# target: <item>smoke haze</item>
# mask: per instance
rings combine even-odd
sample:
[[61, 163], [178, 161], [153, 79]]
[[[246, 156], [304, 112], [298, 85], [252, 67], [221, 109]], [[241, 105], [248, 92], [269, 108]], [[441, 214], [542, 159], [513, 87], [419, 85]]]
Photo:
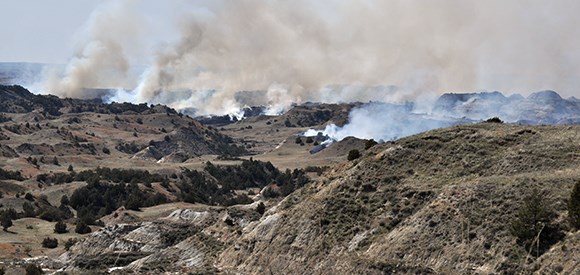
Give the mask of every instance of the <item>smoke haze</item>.
[[415, 113], [413, 106], [403, 105], [397, 105], [382, 103], [370, 103], [354, 109], [349, 114], [348, 124], [341, 127], [334, 124], [327, 125], [323, 130], [310, 129], [303, 134], [305, 136], [316, 136], [320, 134], [329, 138], [328, 143], [336, 141], [340, 141], [349, 136], [365, 139], [374, 139], [378, 141], [388, 141], [415, 134], [437, 128], [450, 126], [458, 122], [450, 120], [448, 121], [434, 119], [424, 114]]
[[49, 66], [44, 69], [43, 74], [44, 79], [40, 88], [44, 92], [55, 94], [61, 96], [77, 98], [92, 98], [96, 95], [83, 93], [88, 88], [98, 88], [127, 87], [127, 85], [135, 85], [130, 82], [128, 74], [131, 66], [125, 54], [126, 48], [131, 49], [137, 47], [137, 38], [142, 31], [137, 23], [140, 19], [134, 12], [136, 2], [131, 0], [124, 0], [105, 3], [93, 13], [78, 35], [75, 53], [64, 69], [64, 73], [60, 72], [59, 66]]
[[[192, 108], [199, 114], [216, 114], [233, 113], [245, 104], [262, 104], [270, 106], [270, 113], [279, 112], [294, 102], [314, 101], [331, 102], [372, 100], [390, 102], [420, 99], [451, 91], [500, 90], [509, 93], [527, 93], [545, 89], [553, 89], [566, 96], [576, 95], [580, 70], [580, 31], [576, 11], [580, 10], [579, 1], [504, 0], [472, 1], [448, 0], [330, 1], [260, 1], [256, 0], [218, 1], [168, 1], [163, 4], [176, 6], [175, 25], [180, 37], [174, 41], [160, 41], [146, 69], [136, 81], [126, 74], [133, 65], [126, 56], [128, 52], [148, 51], [135, 41], [148, 39], [143, 16], [137, 13], [138, 1], [111, 1], [94, 13], [87, 25], [80, 49], [71, 60], [63, 77], [53, 74], [45, 79], [45, 91], [65, 96], [86, 97], [81, 88], [100, 87], [129, 87], [111, 95], [110, 100], [166, 104], [179, 109]], [[264, 95], [245, 102], [236, 101], [236, 95], [241, 91], [262, 91]]]

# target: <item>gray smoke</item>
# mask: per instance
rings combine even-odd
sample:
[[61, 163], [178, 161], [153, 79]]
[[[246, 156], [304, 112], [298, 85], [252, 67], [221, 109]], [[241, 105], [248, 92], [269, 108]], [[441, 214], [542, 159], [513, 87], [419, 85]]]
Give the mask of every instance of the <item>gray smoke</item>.
[[77, 45], [74, 55], [69, 61], [64, 70], [58, 66], [46, 67], [43, 73], [44, 79], [40, 84], [43, 92], [47, 92], [61, 96], [79, 98], [94, 98], [95, 94], [87, 93], [85, 89], [98, 88], [129, 87], [133, 85], [127, 74], [131, 68], [125, 53], [125, 48], [133, 48], [137, 45], [136, 38], [141, 31], [138, 25], [139, 18], [134, 12], [136, 1], [128, 0], [122, 1], [108, 2], [93, 12], [88, 21], [79, 34]]
[[[331, 102], [376, 100], [390, 102], [398, 102], [449, 91], [499, 90], [510, 93], [554, 89], [565, 95], [575, 95], [580, 79], [576, 77], [580, 72], [580, 29], [575, 12], [580, 8], [579, 1], [505, 0], [472, 1], [450, 0], [421, 1], [417, 0], [353, 1], [334, 0], [324, 1], [306, 1], [210, 0], [190, 2], [170, 2], [185, 11], [178, 19], [181, 38], [157, 51], [154, 60], [131, 91], [121, 91], [110, 99], [138, 102], [164, 103], [176, 108], [194, 108], [201, 114], [219, 114], [236, 112], [243, 105], [235, 100], [238, 91], [261, 91], [265, 94], [255, 102], [271, 106], [271, 112], [279, 112], [294, 102], [315, 101]], [[128, 67], [122, 53], [136, 49], [116, 38], [126, 35], [124, 28], [107, 28], [109, 35], [97, 35], [69, 66], [68, 72], [51, 91], [58, 93], [83, 97], [77, 93], [81, 87], [111, 85], [112, 79], [101, 74], [110, 68], [122, 76]], [[114, 87], [123, 87], [126, 83], [120, 80]], [[99, 13], [93, 18], [110, 15]], [[129, 13], [135, 10], [117, 9]]]

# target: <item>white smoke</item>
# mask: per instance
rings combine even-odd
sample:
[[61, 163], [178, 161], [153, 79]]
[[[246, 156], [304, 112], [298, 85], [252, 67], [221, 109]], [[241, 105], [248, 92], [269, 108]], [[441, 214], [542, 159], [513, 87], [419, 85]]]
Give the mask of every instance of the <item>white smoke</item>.
[[412, 104], [404, 105], [400, 105], [381, 103], [370, 103], [353, 109], [349, 114], [349, 119], [347, 124], [342, 127], [332, 124], [328, 125], [322, 130], [311, 129], [302, 134], [305, 136], [316, 136], [320, 134], [329, 138], [328, 143], [341, 140], [350, 136], [365, 139], [374, 139], [377, 141], [387, 141], [392, 140], [433, 129], [451, 125], [453, 123], [443, 120], [436, 120], [431, 115], [422, 113], [417, 113]]
[[322, 136], [328, 138], [323, 145], [342, 140], [350, 136], [363, 139], [392, 140], [438, 128], [446, 127], [462, 123], [479, 122], [496, 117], [507, 123], [528, 124], [580, 124], [580, 101], [574, 98], [564, 99], [556, 92], [548, 90], [533, 93], [526, 97], [516, 94], [506, 98], [501, 92], [490, 92], [451, 94], [444, 94], [435, 101], [425, 101], [417, 103], [396, 104], [380, 103], [371, 103], [352, 109], [349, 115], [348, 123], [342, 127], [333, 124], [327, 125], [323, 130], [309, 129], [302, 136]]
[[308, 101], [343, 102], [372, 100], [376, 101], [399, 102], [449, 91], [499, 90], [510, 93], [554, 89], [565, 95], [573, 95], [580, 83], [580, 30], [578, 17], [575, 12], [580, 9], [580, 2], [563, 0], [543, 1], [496, 0], [478, 1], [442, 0], [424, 1], [417, 0], [351, 1], [336, 0], [320, 1], [203, 0], [197, 1], [166, 1], [163, 5], [177, 5], [181, 11], [171, 18], [179, 28], [179, 40], [157, 43], [163, 46], [150, 56], [155, 57], [138, 81], [132, 81], [125, 76], [130, 65], [127, 52], [143, 51], [135, 40], [156, 38], [146, 37], [147, 27], [136, 13], [141, 2], [120, 0], [99, 9], [89, 20], [85, 42], [69, 64], [63, 78], [47, 78], [47, 91], [68, 96], [83, 97], [82, 88], [103, 87], [131, 87], [131, 91], [112, 96], [111, 100], [129, 100], [133, 102], [164, 103], [172, 107], [194, 109], [200, 114], [221, 114], [234, 112], [244, 105], [235, 99], [238, 91], [263, 91], [265, 96], [255, 99], [256, 103], [270, 106], [269, 113], [277, 113], [294, 103]]

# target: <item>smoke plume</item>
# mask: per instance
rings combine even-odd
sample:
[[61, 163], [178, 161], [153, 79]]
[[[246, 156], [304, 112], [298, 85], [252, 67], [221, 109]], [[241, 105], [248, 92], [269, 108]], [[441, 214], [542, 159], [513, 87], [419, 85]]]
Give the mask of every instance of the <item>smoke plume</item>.
[[329, 124], [322, 130], [310, 129], [302, 134], [306, 136], [321, 136], [329, 138], [321, 145], [325, 146], [335, 141], [340, 141], [349, 136], [366, 139], [372, 139], [385, 141], [392, 140], [430, 130], [459, 124], [483, 121], [494, 117], [510, 123], [538, 125], [555, 124], [580, 124], [580, 101], [575, 98], [564, 99], [556, 92], [547, 90], [533, 93], [526, 97], [517, 94], [507, 97], [498, 92], [464, 93], [457, 94], [451, 93], [442, 95], [431, 105], [427, 104], [423, 106], [408, 102], [404, 104], [372, 103], [364, 104], [350, 111], [348, 123], [341, 127], [334, 124]]
[[305, 136], [313, 136], [322, 135], [329, 138], [326, 143], [338, 141], [350, 136], [365, 139], [374, 139], [379, 142], [393, 140], [437, 128], [446, 127], [457, 123], [457, 120], [446, 119], [448, 120], [439, 119], [427, 114], [417, 113], [412, 104], [402, 105], [398, 105], [383, 103], [370, 103], [354, 109], [349, 114], [349, 120], [347, 124], [342, 127], [332, 124], [328, 125], [322, 130], [311, 129], [302, 134]]
[[[449, 91], [497, 90], [524, 93], [551, 88], [567, 96], [575, 94], [580, 80], [580, 31], [576, 12], [580, 7], [579, 1], [505, 0], [472, 1], [450, 0], [421, 1], [417, 0], [353, 1], [334, 0], [324, 1], [306, 1], [210, 0], [186, 2], [173, 1], [167, 4], [179, 5], [183, 12], [176, 17], [180, 38], [158, 49], [152, 62], [130, 90], [112, 95], [111, 100], [130, 100], [136, 102], [164, 103], [173, 107], [194, 109], [198, 114], [219, 114], [235, 112], [244, 104], [235, 100], [239, 91], [262, 91], [264, 96], [255, 99], [252, 103], [269, 105], [273, 114], [295, 102], [312, 101], [336, 102], [376, 100], [390, 102], [398, 102]], [[125, 28], [105, 27], [118, 20], [126, 20], [135, 8], [101, 9], [92, 17], [88, 29], [91, 39], [69, 64], [65, 76], [49, 86], [51, 92], [82, 98], [81, 88], [100, 86], [125, 87], [127, 79], [117, 79], [127, 71], [128, 65], [124, 53], [140, 46], [127, 43], [125, 37], [139, 32]]]
[[135, 1], [125, 1], [109, 2], [98, 9], [93, 13], [79, 34], [77, 49], [62, 73], [58, 66], [47, 67], [43, 72], [45, 78], [41, 84], [43, 91], [66, 97], [83, 98], [94, 98], [96, 94], [88, 93], [85, 89], [123, 87], [134, 84], [129, 82], [128, 75], [130, 65], [125, 53], [125, 48], [135, 47], [135, 37], [141, 31], [136, 23], [138, 16], [134, 14]]

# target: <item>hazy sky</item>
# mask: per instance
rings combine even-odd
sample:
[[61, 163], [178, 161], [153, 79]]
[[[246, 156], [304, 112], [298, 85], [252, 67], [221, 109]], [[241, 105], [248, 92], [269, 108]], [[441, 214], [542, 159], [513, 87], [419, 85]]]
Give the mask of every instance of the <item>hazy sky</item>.
[[[91, 0], [0, 0], [0, 11], [2, 15], [0, 19], [0, 62], [28, 62], [51, 63], [66, 63], [74, 50], [76, 41], [87, 21], [100, 4], [112, 1]], [[154, 48], [154, 44], [175, 34], [174, 14], [179, 13], [178, 9], [179, 5], [167, 5], [168, 1], [138, 0], [139, 13], [146, 16], [138, 24], [148, 24], [147, 28], [150, 38], [143, 42]], [[145, 53], [140, 53], [138, 58], [145, 59]], [[174, 3], [184, 2], [179, 0], [168, 0]]]
[[403, 100], [445, 92], [494, 91], [528, 94], [539, 90], [552, 89], [566, 96], [579, 95], [580, 81], [580, 1], [573, 0], [319, 0], [37, 0], [0, 0], [0, 62], [33, 62], [66, 64], [64, 71], [43, 72], [43, 80], [37, 91], [54, 93], [62, 96], [83, 97], [83, 87], [120, 87], [133, 90], [131, 96], [140, 102], [186, 102], [176, 94], [168, 91], [189, 90], [196, 91], [185, 104], [219, 109], [239, 107], [232, 101], [237, 91], [267, 91], [266, 100], [272, 104], [316, 100], [391, 100], [392, 92], [363, 91], [368, 87], [397, 86], [393, 100]]

